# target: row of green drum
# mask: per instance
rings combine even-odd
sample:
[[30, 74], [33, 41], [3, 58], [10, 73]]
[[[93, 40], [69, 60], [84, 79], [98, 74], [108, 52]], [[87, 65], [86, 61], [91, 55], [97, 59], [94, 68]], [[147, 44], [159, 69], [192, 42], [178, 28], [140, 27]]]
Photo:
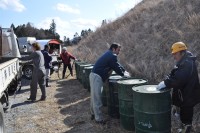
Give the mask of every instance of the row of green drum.
[[[111, 117], [116, 118], [120, 118], [120, 126], [125, 129], [129, 131], [134, 131], [137, 133], [171, 133], [171, 101], [170, 90], [160, 91], [156, 90], [156, 85], [148, 85], [148, 81], [144, 79], [130, 78], [124, 78], [118, 75], [114, 74], [109, 77], [108, 82], [104, 86], [102, 92], [102, 99], [103, 105], [108, 107], [108, 113]], [[90, 90], [89, 79], [89, 73], [91, 72], [93, 65], [81, 62], [76, 62], [76, 69], [77, 79], [83, 84], [86, 89]]]
[[85, 62], [77, 61], [76, 60], [75, 65], [76, 76], [80, 83], [82, 83], [85, 89], [88, 89], [86, 90], [90, 91], [89, 76], [90, 73], [93, 67], [93, 64], [89, 64]]

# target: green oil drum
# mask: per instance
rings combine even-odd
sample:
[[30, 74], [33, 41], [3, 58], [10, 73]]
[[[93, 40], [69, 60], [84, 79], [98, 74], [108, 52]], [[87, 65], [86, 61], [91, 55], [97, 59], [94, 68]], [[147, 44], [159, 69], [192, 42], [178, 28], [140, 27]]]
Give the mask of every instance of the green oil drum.
[[103, 89], [101, 91], [101, 97], [103, 106], [107, 106], [107, 97], [106, 90], [109, 89], [109, 83], [107, 82], [106, 81], [103, 85]]
[[115, 76], [111, 76], [109, 77], [108, 88], [106, 88], [107, 101], [108, 111], [109, 116], [113, 117], [114, 118], [119, 118], [120, 114], [119, 116], [119, 107], [118, 92], [118, 88], [117, 81], [123, 78], [121, 77], [123, 76], [117, 75], [113, 75]]
[[129, 131], [133, 131], [135, 129], [134, 126], [134, 117], [133, 100], [133, 92], [132, 87], [135, 86], [143, 85], [147, 83], [147, 80], [142, 79], [128, 78], [126, 79], [124, 79], [117, 81], [118, 87], [118, 92], [119, 104], [120, 122], [120, 126], [125, 129]]
[[76, 77], [79, 81], [80, 78], [80, 65], [82, 64], [86, 64], [86, 63], [81, 61], [76, 61], [75, 63], [75, 67]]
[[[107, 106], [107, 97], [106, 90], [110, 89], [109, 88], [109, 82], [107, 82], [103, 84], [103, 89], [101, 91], [101, 97], [103, 106]], [[115, 71], [112, 71], [111, 76], [117, 75]]]
[[171, 102], [170, 89], [162, 90], [164, 91], [159, 91], [156, 89], [156, 85], [142, 85], [144, 86], [133, 87], [133, 100], [134, 116], [135, 132], [138, 133], [171, 133]]
[[84, 67], [92, 66], [92, 64], [80, 64], [80, 68], [79, 75], [80, 78], [79, 79], [80, 83], [84, 84], [82, 83], [85, 82], [84, 75]]
[[83, 78], [86, 80], [82, 80], [85, 82], [83, 82], [84, 88], [88, 90], [90, 93], [90, 85], [89, 76], [93, 68], [93, 66], [88, 66], [90, 67], [84, 67], [83, 73], [84, 73], [83, 77], [84, 76]]

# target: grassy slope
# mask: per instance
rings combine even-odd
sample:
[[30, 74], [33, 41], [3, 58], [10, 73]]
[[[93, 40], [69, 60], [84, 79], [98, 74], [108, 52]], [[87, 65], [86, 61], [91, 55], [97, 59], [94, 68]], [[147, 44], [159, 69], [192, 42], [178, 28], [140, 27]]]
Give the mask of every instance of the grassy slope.
[[[163, 79], [165, 75], [169, 73], [175, 63], [170, 53], [171, 46], [174, 42], [181, 41], [185, 42], [187, 45], [189, 50], [198, 56], [199, 55], [200, 47], [199, 43], [200, 41], [200, 1], [198, 0], [143, 0], [143, 1], [124, 15], [113, 22], [98, 28], [95, 32], [85, 39], [82, 40], [73, 52], [79, 59], [85, 60], [89, 62], [94, 63], [97, 59], [109, 46], [107, 43], [117, 42], [121, 44], [123, 48], [119, 56], [120, 62], [134, 77], [142, 78], [146, 78], [152, 83], [156, 84]], [[199, 62], [199, 58], [197, 61]]]

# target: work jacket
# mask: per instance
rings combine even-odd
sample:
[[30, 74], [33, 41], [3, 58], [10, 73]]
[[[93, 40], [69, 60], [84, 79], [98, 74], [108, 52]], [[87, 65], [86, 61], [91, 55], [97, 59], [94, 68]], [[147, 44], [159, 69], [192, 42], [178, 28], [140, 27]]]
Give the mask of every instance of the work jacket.
[[112, 54], [114, 53], [110, 50], [109, 50], [106, 52], [98, 59], [93, 68], [92, 71], [93, 72], [97, 74], [101, 77], [103, 82], [104, 82], [108, 79], [110, 75], [109, 76], [110, 71], [114, 70], [118, 75], [123, 76], [124, 76], [124, 73], [125, 69], [118, 63], [117, 56], [116, 54]]
[[72, 58], [73, 59], [75, 60], [75, 57], [68, 52], [64, 52], [60, 54], [60, 56], [62, 60], [65, 65], [69, 65]]
[[198, 73], [195, 61], [196, 59], [188, 50], [181, 60], [177, 63], [175, 67], [171, 72], [167, 79], [164, 80], [165, 84], [168, 88], [173, 88], [172, 96], [172, 100], [173, 104], [179, 107], [195, 106], [200, 100], [200, 87], [199, 82]]
[[41, 52], [43, 53], [45, 64], [45, 69], [50, 69], [52, 66], [52, 57], [47, 50], [42, 50]]

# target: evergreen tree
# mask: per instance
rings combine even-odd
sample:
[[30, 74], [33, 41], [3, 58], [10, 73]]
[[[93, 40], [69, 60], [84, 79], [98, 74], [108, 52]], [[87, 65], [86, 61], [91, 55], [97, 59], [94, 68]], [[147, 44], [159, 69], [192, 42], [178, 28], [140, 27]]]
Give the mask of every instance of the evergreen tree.
[[56, 38], [56, 24], [53, 18], [52, 20], [52, 24], [51, 22], [49, 31], [53, 34], [54, 38]]
[[12, 23], [10, 27], [11, 28], [15, 31], [15, 27], [13, 23]]

